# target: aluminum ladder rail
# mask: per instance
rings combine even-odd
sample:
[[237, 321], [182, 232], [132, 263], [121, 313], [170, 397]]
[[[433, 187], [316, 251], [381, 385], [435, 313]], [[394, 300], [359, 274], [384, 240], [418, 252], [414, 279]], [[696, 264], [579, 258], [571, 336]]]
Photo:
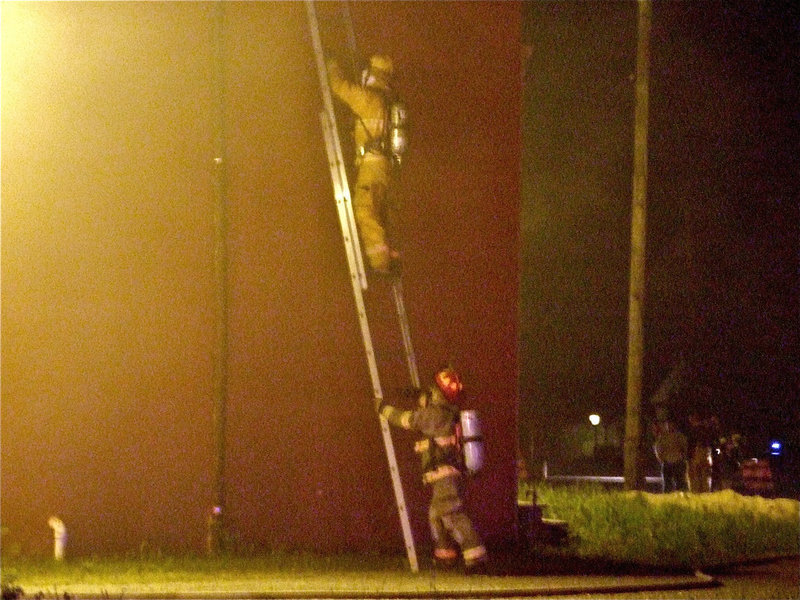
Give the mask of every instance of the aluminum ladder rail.
[[[313, 0], [306, 0], [306, 4], [323, 100], [324, 108], [320, 115], [339, 218], [341, 226], [355, 303], [375, 399], [380, 401], [383, 395], [362, 291], [368, 288], [353, 213], [352, 206], [331, 93], [329, 85], [317, 18]], [[400, 475], [388, 422], [382, 415], [379, 419], [410, 568], [414, 572], [418, 572], [419, 567]], [[394, 298], [401, 324], [404, 345], [414, 384], [418, 386], [415, 358], [411, 349], [408, 323], [402, 300], [402, 287], [397, 279], [393, 284]]]

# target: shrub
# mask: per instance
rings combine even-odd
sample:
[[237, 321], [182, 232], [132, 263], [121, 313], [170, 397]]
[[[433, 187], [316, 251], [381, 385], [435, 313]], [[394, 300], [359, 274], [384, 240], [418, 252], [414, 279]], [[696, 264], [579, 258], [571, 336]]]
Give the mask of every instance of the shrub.
[[571, 533], [570, 544], [565, 551], [584, 558], [599, 558], [627, 563], [680, 568], [700, 568], [749, 560], [797, 554], [800, 535], [800, 502], [793, 500], [743, 496], [730, 490], [701, 494], [682, 493], [658, 494], [635, 492], [608, 491], [598, 486], [566, 487], [556, 488], [543, 484], [537, 487], [538, 502], [546, 506], [545, 516], [566, 520]]

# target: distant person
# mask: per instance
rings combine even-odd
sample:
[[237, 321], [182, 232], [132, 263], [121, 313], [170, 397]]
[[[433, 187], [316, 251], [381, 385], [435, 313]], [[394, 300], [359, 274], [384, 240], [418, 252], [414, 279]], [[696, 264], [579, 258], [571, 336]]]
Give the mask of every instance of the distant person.
[[393, 188], [396, 182], [396, 163], [400, 163], [397, 153], [398, 132], [404, 130], [393, 127], [398, 111], [391, 84], [393, 73], [393, 62], [388, 56], [377, 55], [370, 57], [369, 66], [363, 71], [360, 84], [346, 80], [336, 60], [332, 58], [327, 61], [328, 78], [332, 92], [347, 105], [355, 116], [354, 137], [356, 148], [355, 165], [358, 171], [352, 200], [354, 214], [369, 265], [377, 275], [398, 275], [400, 266], [399, 252], [393, 247], [395, 234], [398, 208]]
[[713, 465], [714, 469], [713, 486], [713, 490], [722, 490], [733, 489], [740, 484], [740, 471], [742, 460], [741, 435], [737, 433], [733, 433], [729, 435], [720, 437], [719, 440], [718, 454]]
[[667, 420], [660, 423], [657, 427], [654, 449], [655, 455], [661, 465], [662, 477], [662, 492], [688, 491], [687, 465], [688, 451], [688, 441], [686, 436], [680, 432], [671, 420]]
[[415, 452], [421, 455], [423, 474], [422, 481], [432, 489], [428, 515], [434, 550], [434, 563], [450, 568], [457, 564], [459, 547], [464, 565], [468, 572], [479, 572], [484, 569], [487, 557], [487, 552], [464, 509], [463, 495], [464, 465], [456, 433], [459, 422], [459, 408], [457, 402], [462, 392], [462, 384], [457, 373], [449, 367], [438, 371], [434, 377], [434, 384], [427, 390], [415, 390], [419, 407], [413, 410], [402, 410], [389, 405], [381, 399], [376, 406], [380, 415], [392, 425], [421, 433], [425, 437], [415, 444]]
[[689, 489], [694, 493], [710, 492], [712, 488], [713, 447], [719, 431], [719, 423], [715, 417], [704, 418], [696, 412], [689, 414], [688, 423], [689, 457], [688, 473], [689, 477]]

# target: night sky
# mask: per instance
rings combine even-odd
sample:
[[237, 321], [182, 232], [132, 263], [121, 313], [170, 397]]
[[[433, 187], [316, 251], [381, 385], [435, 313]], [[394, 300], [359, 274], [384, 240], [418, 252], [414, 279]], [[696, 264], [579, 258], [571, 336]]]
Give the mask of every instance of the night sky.
[[[644, 381], [642, 406], [646, 423], [654, 411], [648, 399], [675, 364], [685, 362], [683, 385], [668, 400], [678, 420], [694, 409], [718, 416], [726, 430], [744, 432], [758, 453], [771, 435], [798, 440], [798, 261], [797, 166], [798, 11], [783, 3], [743, 2], [654, 2], [652, 18], [649, 105]], [[630, 229], [637, 7], [635, 2], [526, 2], [524, 40], [532, 48], [525, 79], [523, 194], [523, 254], [521, 424], [522, 444], [549, 453], [557, 432], [598, 410], [610, 422], [623, 420], [625, 410]]]

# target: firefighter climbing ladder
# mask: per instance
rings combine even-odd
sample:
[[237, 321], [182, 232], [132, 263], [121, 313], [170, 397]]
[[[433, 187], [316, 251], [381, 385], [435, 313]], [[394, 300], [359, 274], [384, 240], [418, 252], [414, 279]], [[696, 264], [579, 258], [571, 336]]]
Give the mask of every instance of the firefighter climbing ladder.
[[[306, 5], [324, 106], [320, 116], [340, 223], [342, 231], [355, 302], [375, 399], [382, 399], [383, 396], [363, 295], [368, 286], [356, 228], [345, 167], [338, 132], [332, 97], [329, 85], [316, 11], [313, 0], [306, 0]], [[380, 416], [380, 424], [408, 558], [411, 570], [417, 573], [418, 563], [400, 476], [388, 422]], [[398, 276], [392, 283], [392, 290], [412, 385], [419, 388], [419, 378], [403, 298], [401, 281]]]

